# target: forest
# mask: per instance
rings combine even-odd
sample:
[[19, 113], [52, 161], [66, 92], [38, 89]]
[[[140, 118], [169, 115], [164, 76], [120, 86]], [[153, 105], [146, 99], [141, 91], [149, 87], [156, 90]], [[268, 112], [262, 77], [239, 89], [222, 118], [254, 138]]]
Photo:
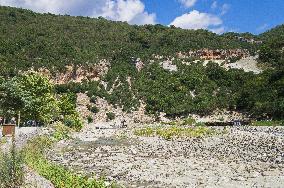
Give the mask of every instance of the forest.
[[[94, 101], [97, 96], [105, 98], [111, 103], [122, 107], [126, 111], [136, 110], [141, 100], [145, 102], [147, 112], [154, 115], [164, 111], [169, 117], [182, 116], [191, 113], [206, 115], [216, 109], [223, 109], [236, 110], [250, 114], [253, 118], [263, 118], [284, 119], [284, 113], [284, 26], [279, 26], [271, 30], [259, 35], [231, 33], [227, 33], [220, 35], [204, 30], [187, 30], [159, 25], [146, 25], [142, 26], [130, 25], [124, 22], [114, 22], [102, 18], [74, 17], [66, 15], [39, 14], [28, 10], [0, 6], [0, 75], [2, 80], [8, 80], [32, 68], [36, 70], [43, 67], [48, 69], [53, 73], [64, 72], [66, 65], [78, 65], [82, 66], [98, 63], [102, 58], [110, 61], [111, 67], [107, 74], [101, 79], [109, 84], [105, 89], [100, 82], [86, 80], [80, 84], [71, 82], [63, 85], [56, 85], [54, 90], [60, 94], [86, 92]], [[260, 74], [255, 74], [237, 69], [227, 70], [212, 62], [205, 66], [199, 63], [188, 66], [183, 64], [181, 60], [177, 59], [173, 62], [179, 70], [173, 72], [163, 69], [159, 64], [158, 60], [152, 61], [151, 57], [155, 54], [166, 56], [173, 56], [178, 52], [186, 52], [203, 48], [214, 49], [247, 49], [253, 54], [259, 54], [259, 65], [265, 70]], [[236, 37], [246, 37], [263, 41], [261, 45], [239, 41]], [[146, 64], [141, 71], [137, 71], [133, 60], [139, 58]], [[113, 92], [109, 93], [112, 85], [117, 86]], [[131, 87], [126, 80], [131, 77]]]

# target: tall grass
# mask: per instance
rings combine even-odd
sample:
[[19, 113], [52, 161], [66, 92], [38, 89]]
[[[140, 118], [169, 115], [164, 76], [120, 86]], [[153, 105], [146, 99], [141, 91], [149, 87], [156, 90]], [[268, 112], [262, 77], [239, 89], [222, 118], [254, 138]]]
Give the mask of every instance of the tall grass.
[[13, 143], [11, 149], [7, 152], [3, 153], [0, 149], [0, 187], [3, 188], [13, 188], [20, 187], [24, 182], [24, 171], [23, 166], [24, 168], [24, 162], [23, 157], [21, 153], [17, 151], [14, 144]]

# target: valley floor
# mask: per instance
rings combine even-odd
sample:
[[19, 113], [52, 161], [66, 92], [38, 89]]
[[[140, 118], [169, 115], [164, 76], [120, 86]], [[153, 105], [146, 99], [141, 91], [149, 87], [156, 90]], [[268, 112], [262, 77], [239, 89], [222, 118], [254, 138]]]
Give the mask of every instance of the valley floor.
[[[105, 177], [107, 181], [112, 182], [113, 181], [126, 187], [282, 187], [284, 183], [284, 127], [228, 127], [226, 133], [207, 137], [203, 139], [195, 138], [166, 140], [158, 137], [141, 137], [134, 135], [134, 131], [138, 125], [133, 125], [135, 129], [130, 127], [126, 129], [113, 129], [102, 124], [88, 126], [83, 132], [73, 135], [73, 139], [66, 141], [62, 141], [57, 144], [54, 151], [50, 151], [48, 156], [50, 160], [54, 161], [74, 170], [76, 172], [80, 172], [90, 175], [94, 174], [98, 177]], [[224, 127], [214, 127], [219, 131], [223, 131]]]

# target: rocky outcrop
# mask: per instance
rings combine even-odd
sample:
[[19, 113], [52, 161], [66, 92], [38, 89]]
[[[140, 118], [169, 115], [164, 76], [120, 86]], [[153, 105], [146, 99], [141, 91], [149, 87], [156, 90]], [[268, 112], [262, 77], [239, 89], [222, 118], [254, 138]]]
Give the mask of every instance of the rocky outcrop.
[[116, 121], [121, 121], [119, 122], [126, 121], [126, 124], [137, 123], [147, 123], [152, 122], [155, 120], [150, 116], [146, 115], [145, 110], [146, 105], [141, 101], [140, 102], [140, 106], [137, 111], [133, 111], [130, 113], [124, 112], [121, 107], [114, 106], [108, 103], [106, 100], [99, 97], [98, 96], [96, 102], [95, 106], [99, 108], [99, 112], [94, 115], [94, 120], [97, 122], [106, 122], [107, 120], [107, 113], [111, 112], [115, 114], [116, 118], [115, 122]]
[[178, 70], [176, 65], [175, 64], [174, 65], [172, 61], [168, 60], [162, 62], [159, 64], [163, 67], [162, 68], [171, 72], [176, 72]]
[[181, 52], [177, 53], [177, 57], [181, 59], [188, 58], [193, 58], [205, 60], [225, 60], [233, 58], [245, 58], [250, 56], [250, 54], [248, 50], [244, 49], [227, 49], [229, 50], [222, 49], [218, 49], [214, 50], [210, 49], [199, 49], [201, 50], [196, 50], [187, 52], [185, 53]]
[[100, 62], [96, 64], [87, 64], [83, 66], [77, 65], [67, 65], [64, 72], [58, 72], [54, 74], [51, 73], [49, 69], [43, 68], [39, 68], [38, 72], [50, 78], [51, 81], [56, 84], [65, 84], [72, 81], [73, 82], [81, 82], [84, 80], [93, 81], [97, 81], [105, 75], [108, 71], [110, 67], [110, 65], [109, 61], [105, 60], [100, 60]]
[[[96, 99], [96, 103], [94, 104], [90, 102], [90, 98], [84, 93], [81, 93], [77, 94], [77, 107], [76, 109], [84, 120], [86, 121], [87, 117], [92, 117], [94, 121], [94, 123], [102, 122], [106, 122], [108, 121], [107, 117], [107, 113], [111, 113], [110, 112], [115, 114], [115, 120], [112, 121], [114, 122], [118, 122], [115, 124], [119, 124], [119, 122], [124, 122], [124, 120], [126, 124], [137, 123], [150, 123], [154, 121], [154, 118], [146, 114], [146, 110], [145, 109], [146, 105], [141, 101], [140, 102], [140, 107], [136, 110], [129, 113], [123, 111], [122, 108], [108, 103], [108, 101], [102, 98], [98, 97]], [[99, 110], [99, 112], [95, 113], [91, 112], [88, 107], [93, 107], [91, 106], [96, 106]]]

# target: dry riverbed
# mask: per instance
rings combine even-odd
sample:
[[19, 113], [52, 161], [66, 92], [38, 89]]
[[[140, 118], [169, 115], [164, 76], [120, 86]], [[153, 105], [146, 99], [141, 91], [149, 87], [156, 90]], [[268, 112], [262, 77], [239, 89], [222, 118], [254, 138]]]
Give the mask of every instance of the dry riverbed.
[[108, 182], [114, 181], [126, 187], [283, 187], [284, 183], [284, 127], [228, 127], [224, 132], [224, 127], [217, 127], [213, 128], [218, 134], [214, 134], [201, 138], [193, 138], [185, 137], [167, 140], [158, 136], [151, 136], [147, 137], [134, 135], [137, 125], [132, 126], [136, 128], [118, 129], [112, 129], [105, 125], [99, 124], [90, 126], [79, 133], [74, 134], [70, 140], [60, 142], [56, 145], [54, 150], [49, 152], [48, 156], [50, 160], [63, 165], [78, 172], [98, 177], [105, 177]]

